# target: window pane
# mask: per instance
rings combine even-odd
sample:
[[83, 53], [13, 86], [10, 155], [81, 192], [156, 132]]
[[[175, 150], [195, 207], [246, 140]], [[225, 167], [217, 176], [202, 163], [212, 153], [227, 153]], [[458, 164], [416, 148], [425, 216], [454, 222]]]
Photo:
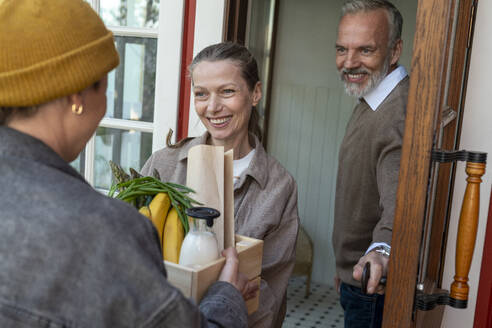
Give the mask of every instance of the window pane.
[[98, 127], [96, 134], [95, 146], [94, 181], [94, 188], [109, 189], [112, 182], [112, 174], [109, 165], [109, 159], [118, 164], [128, 173], [130, 166], [139, 172], [145, 161], [150, 157], [152, 150], [152, 134], [130, 130], [122, 130], [102, 127]]
[[71, 166], [83, 176], [84, 176], [85, 166], [85, 149], [84, 149], [75, 160], [70, 163]]
[[100, 0], [100, 14], [106, 25], [113, 26], [143, 27], [152, 28], [158, 28], [159, 4], [159, 0]]
[[111, 72], [108, 77], [108, 84], [107, 95], [108, 103], [106, 117], [151, 122], [153, 121], [155, 86], [156, 58], [157, 42], [156, 38], [115, 37], [117, 47], [120, 57], [120, 64], [117, 69]]

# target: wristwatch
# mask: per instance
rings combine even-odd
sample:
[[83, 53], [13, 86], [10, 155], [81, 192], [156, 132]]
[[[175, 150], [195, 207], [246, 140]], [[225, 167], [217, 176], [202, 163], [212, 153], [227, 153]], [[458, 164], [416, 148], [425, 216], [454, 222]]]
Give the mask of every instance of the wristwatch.
[[391, 248], [389, 246], [383, 245], [379, 245], [373, 249], [374, 251], [379, 253], [386, 257], [388, 257], [390, 256]]

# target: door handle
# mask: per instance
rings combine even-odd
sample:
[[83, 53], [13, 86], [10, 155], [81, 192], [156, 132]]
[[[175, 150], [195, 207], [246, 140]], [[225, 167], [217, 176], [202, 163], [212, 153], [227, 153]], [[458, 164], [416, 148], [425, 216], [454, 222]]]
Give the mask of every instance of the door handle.
[[485, 172], [485, 163], [481, 163], [467, 162], [466, 171], [468, 178], [459, 221], [457, 239], [456, 260], [454, 281], [451, 285], [450, 297], [460, 301], [467, 302], [469, 290], [468, 281], [468, 277], [475, 245], [478, 224], [480, 193], [480, 188], [481, 178]]
[[[363, 294], [367, 294], [367, 285], [370, 278], [370, 263], [368, 260], [364, 266], [361, 279], [361, 290]], [[384, 276], [380, 278], [379, 284], [385, 286], [386, 284], [387, 278]]]
[[468, 281], [468, 277], [475, 245], [478, 224], [481, 178], [485, 172], [487, 154], [482, 152], [452, 151], [432, 150], [432, 160], [438, 162], [445, 162], [466, 161], [467, 184], [463, 200], [458, 226], [455, 272], [454, 280], [451, 285], [450, 292], [444, 290], [435, 294], [426, 294], [420, 291], [416, 292], [416, 307], [421, 310], [431, 310], [437, 305], [449, 305], [456, 308], [467, 308], [469, 290]]
[[[444, 151], [434, 150], [432, 153], [432, 160], [438, 162], [445, 162], [466, 161], [467, 185], [464, 196], [461, 210], [458, 228], [455, 273], [454, 280], [451, 286], [451, 292], [444, 290], [438, 293], [432, 294], [426, 294], [420, 291], [416, 292], [416, 307], [423, 311], [431, 310], [437, 305], [448, 305], [457, 308], [466, 308], [468, 300], [469, 287], [467, 282], [476, 239], [476, 235], [478, 223], [481, 178], [485, 172], [487, 154], [480, 152], [456, 151]], [[363, 271], [361, 279], [361, 289], [364, 294], [367, 294], [367, 285], [370, 278], [370, 262], [366, 262]], [[382, 277], [379, 283], [382, 285], [386, 285], [386, 277]]]

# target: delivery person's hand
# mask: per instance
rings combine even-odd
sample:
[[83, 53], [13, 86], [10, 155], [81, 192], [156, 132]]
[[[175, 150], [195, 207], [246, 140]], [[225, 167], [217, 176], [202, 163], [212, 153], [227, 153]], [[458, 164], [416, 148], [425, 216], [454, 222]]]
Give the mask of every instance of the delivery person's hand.
[[246, 276], [238, 271], [239, 267], [239, 261], [236, 249], [232, 247], [229, 247], [222, 252], [222, 255], [225, 256], [225, 264], [222, 270], [218, 280], [228, 282], [230, 283], [240, 291], [246, 301], [247, 300], [254, 297], [258, 289], [258, 285], [253, 282], [249, 282]]

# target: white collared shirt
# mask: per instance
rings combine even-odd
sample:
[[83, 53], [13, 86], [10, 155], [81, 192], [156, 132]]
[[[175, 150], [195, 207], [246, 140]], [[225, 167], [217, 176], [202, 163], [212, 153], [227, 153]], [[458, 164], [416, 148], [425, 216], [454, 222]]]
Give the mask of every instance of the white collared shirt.
[[380, 105], [397, 85], [403, 79], [408, 75], [406, 69], [400, 65], [384, 78], [380, 83], [380, 84], [367, 94], [363, 98], [373, 111], [376, 111]]

